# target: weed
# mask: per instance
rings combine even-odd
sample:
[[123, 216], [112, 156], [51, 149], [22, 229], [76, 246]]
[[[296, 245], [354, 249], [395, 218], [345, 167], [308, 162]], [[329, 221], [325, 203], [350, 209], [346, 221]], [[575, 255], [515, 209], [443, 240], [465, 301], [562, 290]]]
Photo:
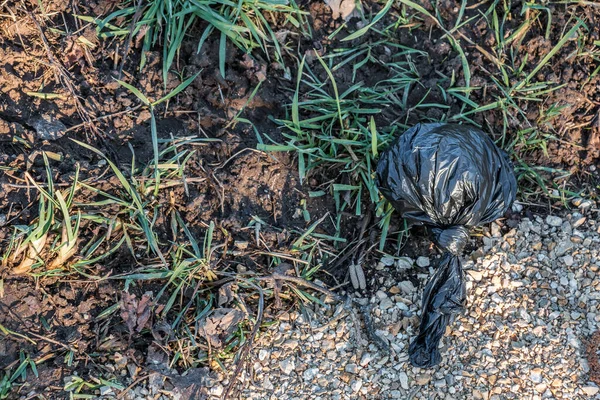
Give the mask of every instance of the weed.
[[276, 21], [281, 28], [288, 24], [292, 27], [301, 30], [304, 35], [310, 35], [305, 12], [300, 11], [294, 0], [244, 0], [240, 1], [220, 0], [155, 0], [142, 4], [134, 0], [124, 1], [121, 8], [101, 20], [79, 15], [80, 19], [96, 23], [98, 32], [101, 37], [128, 37], [130, 41], [134, 36], [136, 41], [143, 41], [141, 67], [145, 64], [145, 53], [159, 43], [163, 43], [163, 79], [166, 86], [167, 76], [178, 53], [183, 39], [189, 34], [197, 20], [205, 21], [206, 25], [200, 37], [197, 48], [198, 53], [207, 39], [214, 30], [218, 31], [220, 36], [219, 53], [219, 67], [222, 77], [226, 75], [225, 64], [227, 40], [248, 54], [259, 47], [265, 56], [285, 68], [283, 54], [286, 44], [271, 27]]

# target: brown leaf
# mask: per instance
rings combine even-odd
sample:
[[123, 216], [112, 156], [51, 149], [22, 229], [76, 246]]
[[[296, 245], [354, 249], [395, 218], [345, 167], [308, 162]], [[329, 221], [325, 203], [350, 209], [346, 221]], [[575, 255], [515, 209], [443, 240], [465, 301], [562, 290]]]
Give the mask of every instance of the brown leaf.
[[233, 294], [232, 289], [233, 283], [231, 282], [224, 285], [219, 288], [218, 297], [218, 306], [220, 307], [225, 305], [233, 300]]
[[120, 303], [121, 309], [121, 316], [128, 328], [130, 334], [134, 334], [136, 332], [140, 332], [147, 324], [151, 316], [151, 306], [152, 292], [146, 292], [139, 301], [137, 299], [135, 295], [124, 292], [122, 294], [122, 299]]
[[241, 310], [226, 308], [220, 308], [214, 310], [210, 315], [200, 322], [199, 327], [199, 332], [210, 342], [211, 346], [218, 348], [223, 347], [223, 341], [236, 329], [238, 325], [244, 318], [244, 314]]

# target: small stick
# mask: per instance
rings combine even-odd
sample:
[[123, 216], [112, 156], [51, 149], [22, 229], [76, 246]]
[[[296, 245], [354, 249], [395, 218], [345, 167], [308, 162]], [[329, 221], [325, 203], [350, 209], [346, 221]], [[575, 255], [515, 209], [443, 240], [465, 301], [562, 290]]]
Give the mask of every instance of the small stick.
[[240, 352], [240, 356], [237, 364], [233, 374], [230, 379], [229, 385], [227, 387], [223, 395], [222, 399], [225, 400], [227, 399], [231, 390], [235, 384], [236, 379], [245, 363], [245, 359], [250, 349], [255, 338], [262, 323], [263, 316], [264, 312], [264, 293], [261, 287], [250, 282], [246, 282], [252, 286], [259, 291], [259, 302], [257, 314], [257, 319], [249, 338]]
[[151, 374], [147, 374], [137, 379], [126, 388], [117, 395], [117, 399], [121, 399], [124, 398], [128, 391], [134, 387], [134, 386], [147, 379], [150, 375]]

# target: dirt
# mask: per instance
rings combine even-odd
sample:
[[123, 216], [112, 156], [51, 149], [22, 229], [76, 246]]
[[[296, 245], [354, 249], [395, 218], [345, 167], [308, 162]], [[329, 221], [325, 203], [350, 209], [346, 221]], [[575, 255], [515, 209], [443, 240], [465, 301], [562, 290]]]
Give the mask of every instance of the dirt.
[[[153, 160], [149, 112], [140, 107], [139, 99], [114, 79], [120, 77], [154, 101], [178, 86], [180, 78], [172, 72], [163, 86], [161, 49], [148, 53], [146, 66], [139, 70], [139, 47], [134, 43], [118, 76], [122, 42], [98, 39], [92, 26], [75, 18], [72, 14], [104, 16], [113, 11], [117, 3], [100, 1], [79, 2], [73, 10], [69, 1], [43, 0], [44, 14], [31, 5], [4, 3], [0, 13], [0, 149], [0, 249], [6, 252], [14, 226], [29, 224], [37, 218], [37, 191], [24, 176], [26, 172], [37, 182], [47, 181], [41, 151], [57, 154], [61, 161], [50, 160], [51, 172], [57, 187], [73, 181], [77, 167], [81, 179], [95, 179], [110, 193], [118, 188], [102, 158], [70, 140], [81, 140], [99, 149], [125, 171], [131, 169], [133, 155], [139, 168]], [[186, 189], [180, 185], [156, 198], [159, 241], [175, 240], [169, 228], [169, 207], [177, 209], [195, 237], [202, 237], [210, 221], [216, 223], [216, 240], [232, 247], [259, 251], [254, 228], [248, 227], [255, 216], [264, 222], [260, 232], [262, 243], [273, 252], [288, 250], [295, 235], [309, 225], [299, 214], [302, 199], [313, 218], [336, 212], [332, 197], [310, 198], [308, 194], [337, 176], [335, 171], [317, 171], [301, 186], [294, 154], [256, 152], [257, 135], [250, 125], [230, 122], [241, 111], [262, 136], [282, 141], [281, 130], [272, 120], [285, 117], [295, 86], [295, 69], [288, 78], [283, 70], [259, 56], [250, 57], [230, 46], [227, 51], [227, 78], [220, 77], [218, 64], [219, 40], [212, 36], [198, 55], [193, 37], [183, 43], [176, 65], [187, 76], [200, 72], [193, 84], [156, 110], [159, 139], [190, 137], [213, 140], [188, 147], [195, 151], [186, 164], [186, 176], [200, 178]], [[100, 313], [123, 299], [124, 282], [117, 279], [96, 281], [80, 277], [46, 277], [35, 279], [13, 276], [7, 266], [0, 268], [3, 285], [0, 295], [0, 325], [33, 340], [13, 335], [0, 339], [0, 368], [9, 371], [18, 365], [24, 353], [44, 362], [38, 365], [39, 377], [21, 386], [15, 398], [33, 391], [43, 392], [48, 398], [62, 398], [65, 377], [75, 373], [83, 377], [105, 372], [102, 365], [115, 351], [127, 352], [143, 367], [152, 336], [147, 332], [130, 335], [125, 320], [117, 314], [98, 319]], [[569, 41], [555, 56], [551, 65], [538, 71], [537, 79], [566, 84], [552, 93], [546, 103], [525, 110], [527, 119], [561, 140], [549, 141], [546, 155], [540, 151], [522, 152], [527, 162], [573, 172], [572, 182], [594, 193], [599, 178], [595, 166], [600, 158], [600, 76], [591, 73], [598, 67], [598, 59], [585, 54], [600, 37], [592, 30], [582, 52], [576, 52], [576, 40]], [[414, 107], [426, 94], [428, 103], [448, 103], [449, 109], [387, 110], [376, 118], [379, 126], [403, 119], [409, 124], [461, 113], [459, 102], [445, 98], [440, 87], [440, 75], [455, 76], [459, 87], [465, 84], [459, 54], [443, 39], [441, 29], [426, 18], [417, 26], [400, 27], [396, 31], [398, 41], [428, 53], [429, 57], [415, 57], [421, 85], [412, 89], [407, 102]], [[595, 6], [551, 6], [553, 27], [549, 39], [544, 38], [546, 18], [544, 13], [522, 39], [515, 64], [528, 60], [524, 75], [530, 72], [572, 24], [570, 15], [584, 16], [589, 27], [596, 26], [600, 13]], [[316, 49], [324, 56], [342, 44], [327, 37], [343, 23], [331, 17], [331, 8], [320, 2], [303, 1], [300, 6], [309, 11], [314, 37], [295, 39], [301, 55]], [[489, 77], [499, 73], [480, 50], [463, 42], [470, 66], [472, 85], [488, 89], [473, 91], [471, 99], [480, 105], [492, 102], [496, 93]], [[112, 258], [92, 267], [96, 277], [134, 272], [138, 262], [126, 249], [119, 249]], [[495, 37], [485, 21], [460, 27], [461, 34], [493, 55]], [[393, 239], [388, 251], [415, 257], [433, 251], [425, 233], [417, 230], [401, 251]], [[268, 257], [256, 254], [222, 260], [231, 269], [241, 266], [254, 272], [269, 269]], [[372, 86], [387, 76], [387, 69], [375, 65], [358, 71], [356, 80]], [[494, 134], [503, 117], [499, 111], [476, 114], [473, 120]], [[359, 236], [362, 217], [344, 215], [342, 235], [350, 242]], [[447, 26], [453, 26], [461, 1], [445, 0], [438, 4]], [[335, 73], [341, 92], [352, 85], [352, 68], [348, 65]], [[327, 270], [340, 282], [346, 278], [345, 264], [325, 261]], [[541, 121], [539, 112], [553, 104], [563, 107], [553, 120]], [[142, 283], [131, 290], [140, 300], [146, 291], [158, 292], [162, 286]], [[375, 15], [382, 5], [364, 1], [365, 15]], [[380, 25], [392, 23], [403, 10], [395, 7]], [[483, 4], [466, 9], [465, 17], [472, 17], [489, 6]], [[91, 241], [96, 233], [83, 224], [82, 241]], [[326, 220], [317, 231], [333, 235], [333, 225]], [[389, 237], [397, 235], [402, 223], [394, 218]], [[355, 42], [377, 40], [377, 34], [370, 32]], [[366, 271], [371, 280], [382, 279], [384, 272]], [[512, 2], [513, 15], [520, 15], [521, 2]], [[73, 363], [65, 363], [63, 357], [71, 351], [76, 355]], [[55, 98], [45, 100], [31, 93], [52, 93]], [[519, 21], [507, 21], [507, 30], [518, 28]], [[262, 81], [258, 94], [248, 103], [253, 89]], [[367, 231], [379, 232], [374, 217]], [[353, 18], [348, 25], [354, 30], [362, 21]], [[368, 261], [380, 256], [374, 251], [366, 256]], [[386, 58], [385, 48], [377, 48], [381, 57]], [[93, 46], [82, 45], [81, 36]], [[84, 191], [78, 196], [94, 196]], [[291, 57], [287, 65], [296, 65]]]

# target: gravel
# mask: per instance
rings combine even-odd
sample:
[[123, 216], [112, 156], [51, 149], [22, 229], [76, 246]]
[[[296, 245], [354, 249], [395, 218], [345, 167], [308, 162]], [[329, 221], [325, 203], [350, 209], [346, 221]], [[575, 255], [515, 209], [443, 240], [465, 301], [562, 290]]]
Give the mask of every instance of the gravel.
[[[442, 399], [600, 399], [599, 387], [587, 380], [588, 369], [583, 342], [598, 328], [600, 292], [600, 226], [592, 216], [580, 223], [581, 214], [550, 216], [546, 218], [522, 219], [516, 228], [502, 234], [499, 228], [493, 229], [495, 235], [474, 253], [482, 255], [473, 262], [467, 254], [462, 264], [466, 271], [468, 294], [468, 308], [451, 326], [442, 342], [442, 364], [432, 370], [411, 367], [406, 349], [418, 330], [420, 296], [429, 274], [418, 274], [419, 284], [408, 281], [394, 282], [391, 278], [381, 282], [372, 296], [355, 300], [373, 305], [371, 313], [377, 332], [392, 346], [390, 354], [384, 354], [369, 340], [359, 309], [331, 303], [303, 313], [291, 312], [284, 315], [285, 320], [273, 334], [263, 336], [264, 346], [272, 350], [267, 354], [260, 346], [252, 353], [253, 380], [245, 382], [241, 397], [256, 399], [349, 399], [353, 398]], [[432, 271], [438, 260], [433, 256], [417, 258], [416, 264]], [[292, 351], [281, 344], [294, 339], [300, 344]], [[412, 262], [401, 259], [401, 270], [405, 271]], [[390, 259], [383, 259], [379, 262], [392, 268]], [[290, 366], [283, 374], [282, 359]]]
[[[418, 369], [409, 364], [407, 349], [418, 330], [421, 295], [426, 281], [438, 262], [436, 256], [420, 257], [415, 261], [422, 269], [417, 273], [412, 259], [384, 257], [371, 267], [384, 268], [405, 279], [379, 278], [369, 282], [370, 297], [354, 297], [354, 303], [341, 304], [328, 302], [306, 306], [302, 313], [295, 311], [281, 312], [278, 323], [259, 336], [250, 354], [246, 368], [239, 377], [241, 388], [240, 399], [306, 399], [325, 400], [348, 399], [478, 399], [493, 400], [516, 399], [600, 399], [600, 388], [588, 380], [589, 371], [584, 344], [600, 323], [600, 225], [590, 205], [584, 222], [580, 213], [521, 220], [509, 231], [499, 225], [484, 231], [483, 246], [462, 259], [467, 281], [468, 301], [466, 312], [458, 316], [442, 341], [442, 363], [434, 369]], [[391, 350], [388, 355], [378, 349], [367, 334], [359, 305], [371, 305], [371, 315], [377, 334], [389, 343]], [[155, 399], [152, 393], [163, 393], [159, 399], [186, 398], [169, 394], [167, 388], [154, 387], [147, 381], [129, 391], [126, 399]], [[209, 386], [208, 399], [218, 399], [229, 382], [220, 372], [217, 379], [220, 383]], [[106, 386], [99, 390], [107, 399], [116, 398]], [[129, 369], [126, 358], [116, 358], [119, 368]]]

